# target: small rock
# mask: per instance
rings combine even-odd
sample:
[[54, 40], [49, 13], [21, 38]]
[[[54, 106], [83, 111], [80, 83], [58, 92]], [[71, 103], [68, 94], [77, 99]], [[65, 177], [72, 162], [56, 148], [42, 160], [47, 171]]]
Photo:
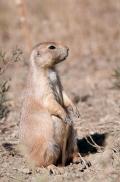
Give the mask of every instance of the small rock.
[[28, 168], [23, 168], [18, 170], [21, 172], [27, 174], [32, 174], [31, 170]]

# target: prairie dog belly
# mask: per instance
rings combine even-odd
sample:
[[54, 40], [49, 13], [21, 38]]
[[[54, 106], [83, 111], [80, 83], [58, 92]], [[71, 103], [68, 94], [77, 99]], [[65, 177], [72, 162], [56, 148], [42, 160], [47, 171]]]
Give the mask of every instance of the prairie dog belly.
[[[62, 89], [61, 85], [58, 74], [57, 74], [56, 70], [49, 70], [49, 78], [51, 83], [50, 84], [54, 94], [54, 96], [58, 103], [59, 103], [62, 107], [63, 103]], [[59, 144], [61, 147], [62, 149], [63, 143], [63, 139], [65, 134], [65, 130], [66, 126], [64, 122], [59, 117], [55, 116], [52, 115], [53, 129], [55, 142]]]
[[63, 121], [59, 118], [55, 116], [52, 116], [53, 127], [54, 137], [55, 142], [58, 143], [62, 148], [63, 142], [63, 138], [65, 137], [63, 137], [65, 133], [65, 125]]

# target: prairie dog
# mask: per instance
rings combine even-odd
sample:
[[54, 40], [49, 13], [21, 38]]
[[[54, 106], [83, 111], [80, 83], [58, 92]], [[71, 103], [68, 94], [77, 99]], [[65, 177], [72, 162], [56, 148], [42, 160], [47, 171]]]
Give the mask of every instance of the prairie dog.
[[[29, 161], [30, 161], [36, 166], [43, 166], [45, 167], [51, 164], [57, 165], [61, 160], [63, 147], [64, 145], [64, 150], [65, 154], [64, 158], [65, 162], [71, 158], [74, 152], [74, 147], [76, 143], [75, 133], [68, 109], [69, 106], [73, 113], [77, 116], [79, 116], [79, 113], [76, 107], [68, 97], [62, 87], [60, 79], [56, 70], [55, 65], [65, 60], [68, 55], [68, 48], [58, 43], [52, 42], [47, 42], [45, 43], [41, 43], [35, 46], [33, 49], [30, 57], [27, 83], [21, 112], [20, 127], [20, 134], [21, 142], [23, 145], [25, 150], [25, 154]], [[68, 138], [64, 141], [64, 136]], [[66, 127], [68, 131], [66, 135]]]

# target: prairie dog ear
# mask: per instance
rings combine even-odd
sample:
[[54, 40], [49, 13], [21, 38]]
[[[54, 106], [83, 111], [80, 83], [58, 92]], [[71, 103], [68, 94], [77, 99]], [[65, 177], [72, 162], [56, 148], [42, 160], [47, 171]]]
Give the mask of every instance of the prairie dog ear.
[[42, 58], [42, 54], [40, 50], [33, 50], [32, 54], [32, 58], [35, 60], [40, 58], [41, 56]]
[[39, 50], [36, 51], [36, 56], [39, 56], [37, 57], [41, 56], [41, 54]]

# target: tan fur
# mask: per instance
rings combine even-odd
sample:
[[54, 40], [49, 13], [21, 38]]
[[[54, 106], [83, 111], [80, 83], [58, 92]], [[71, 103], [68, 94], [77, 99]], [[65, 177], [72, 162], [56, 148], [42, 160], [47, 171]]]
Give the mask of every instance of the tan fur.
[[79, 116], [77, 109], [69, 98], [63, 90], [58, 74], [55, 68], [56, 64], [64, 60], [68, 55], [68, 48], [60, 44], [52, 42], [42, 43], [35, 46], [31, 54], [30, 61], [28, 78], [26, 88], [24, 95], [23, 104], [21, 113], [20, 128], [20, 134], [21, 142], [24, 146], [26, 155], [29, 161], [31, 161], [36, 166], [47, 166], [51, 164], [56, 164], [61, 161], [62, 151], [64, 147], [65, 156], [64, 157], [64, 163], [71, 157], [74, 152], [74, 147], [76, 144], [75, 137], [75, 133], [73, 128], [73, 124], [68, 111], [68, 107], [72, 107], [72, 112], [78, 116]]

